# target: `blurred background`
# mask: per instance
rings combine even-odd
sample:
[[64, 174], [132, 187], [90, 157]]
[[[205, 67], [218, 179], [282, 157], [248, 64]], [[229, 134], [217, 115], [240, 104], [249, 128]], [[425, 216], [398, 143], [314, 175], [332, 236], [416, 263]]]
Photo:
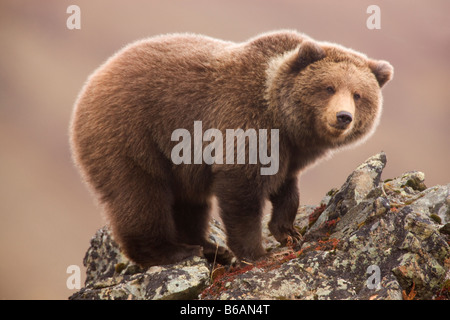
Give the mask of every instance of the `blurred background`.
[[[389, 60], [395, 69], [394, 80], [383, 89], [384, 109], [380, 124], [374, 136], [363, 145], [340, 153], [314, 167], [301, 177], [301, 204], [317, 204], [331, 188], [340, 186], [352, 170], [367, 158], [382, 150], [387, 153], [388, 162], [382, 178], [390, 178], [410, 170], [425, 171], [427, 186], [449, 183], [450, 137], [450, 1], [443, 0], [419, 1], [400, 0], [394, 1], [361, 1], [239, 0], [121, 1], [1, 0], [0, 8], [0, 299], [65, 299], [75, 291], [67, 288], [67, 266], [80, 265], [84, 284], [82, 260], [95, 231], [104, 224], [98, 208], [80, 178], [72, 163], [68, 141], [68, 127], [74, 101], [88, 75], [107, 58], [126, 44], [137, 39], [171, 32], [193, 32], [238, 42], [270, 30], [282, 28], [296, 29], [316, 39], [335, 42], [362, 52], [373, 58]], [[81, 30], [69, 30], [66, 26], [67, 6], [77, 4], [81, 10]], [[367, 6], [377, 4], [381, 10], [381, 30], [369, 30], [366, 26]]]

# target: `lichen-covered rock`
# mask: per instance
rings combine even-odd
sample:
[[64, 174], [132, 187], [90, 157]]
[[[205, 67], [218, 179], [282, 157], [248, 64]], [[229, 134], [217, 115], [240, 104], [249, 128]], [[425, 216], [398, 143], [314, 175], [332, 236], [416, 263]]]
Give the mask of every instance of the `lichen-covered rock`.
[[208, 283], [210, 271], [208, 261], [199, 257], [193, 257], [178, 264], [166, 266], [155, 266], [144, 270], [129, 260], [120, 250], [107, 227], [102, 227], [91, 240], [91, 246], [88, 250], [84, 259], [84, 264], [87, 268], [86, 286], [69, 298], [72, 299], [106, 299], [110, 300], [125, 299], [195, 299]]
[[390, 181], [380, 182], [381, 174], [386, 162], [384, 152], [370, 158], [355, 170], [340, 189], [329, 194], [330, 198], [326, 205], [313, 210], [309, 208], [310, 218], [298, 214], [296, 224], [305, 226], [305, 221], [313, 222], [304, 234], [304, 241], [299, 247], [288, 250], [279, 248], [271, 250], [273, 254], [284, 251], [282, 258], [272, 262], [260, 261], [243, 272], [235, 270], [229, 275], [225, 274], [204, 291], [201, 297], [205, 299], [387, 299], [416, 299], [449, 298], [449, 289], [446, 285], [450, 278], [450, 255], [449, 238], [445, 227], [449, 217], [450, 185], [427, 188], [424, 183], [424, 174], [420, 172], [410, 172]]
[[113, 239], [109, 228], [105, 226], [97, 231], [95, 235], [91, 240], [91, 245], [84, 258], [83, 263], [87, 268], [86, 275], [86, 286], [92, 285], [100, 281], [121, 275], [130, 275], [144, 271], [140, 267], [129, 260], [121, 251], [118, 245]]
[[350, 209], [355, 208], [358, 204], [364, 200], [366, 196], [376, 188], [379, 184], [382, 172], [386, 164], [386, 156], [383, 152], [368, 159], [354, 170], [347, 179], [343, 186], [336, 192], [333, 195], [327, 205], [327, 207], [313, 227], [312, 225], [312, 230], [317, 230], [321, 226], [324, 221], [336, 219], [345, 216]]
[[[128, 260], [113, 241], [107, 228], [100, 229], [92, 241], [84, 261], [87, 268], [86, 286], [79, 292], [73, 295], [72, 299], [305, 299], [450, 299], [450, 185], [427, 188], [424, 183], [425, 177], [422, 172], [408, 172], [397, 178], [381, 182], [381, 173], [387, 161], [383, 152], [370, 158], [355, 170], [340, 189], [330, 191], [318, 207], [300, 206], [294, 226], [304, 235], [304, 241], [296, 247], [280, 247], [267, 229], [268, 216], [264, 219], [264, 244], [270, 253], [265, 259], [236, 267], [213, 266], [203, 259], [197, 257], [169, 266], [153, 267], [144, 271]], [[212, 221], [211, 226], [211, 239], [223, 246], [226, 239], [219, 221]]]

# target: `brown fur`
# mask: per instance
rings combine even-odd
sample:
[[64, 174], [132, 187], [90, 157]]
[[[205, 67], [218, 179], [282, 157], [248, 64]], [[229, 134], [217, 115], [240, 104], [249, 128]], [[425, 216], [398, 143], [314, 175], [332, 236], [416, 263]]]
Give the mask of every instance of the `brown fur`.
[[[297, 240], [301, 237], [292, 226], [299, 203], [297, 176], [305, 167], [335, 148], [359, 141], [373, 132], [381, 111], [381, 88], [392, 76], [392, 68], [387, 62], [372, 60], [361, 54], [334, 44], [316, 42], [304, 35], [291, 31], [282, 31], [263, 35], [239, 44], [188, 34], [160, 36], [131, 44], [106, 61], [88, 80], [78, 98], [71, 126], [71, 142], [74, 158], [85, 179], [104, 206], [115, 237], [130, 258], [143, 266], [173, 263], [189, 256], [203, 254], [212, 260], [216, 247], [208, 241], [209, 198], [217, 196], [221, 216], [226, 229], [228, 246], [238, 258], [257, 259], [266, 253], [261, 244], [261, 213], [266, 198], [272, 202], [273, 210], [269, 228], [277, 240], [284, 244], [290, 238]], [[170, 140], [174, 129], [185, 128], [192, 133], [195, 120], [202, 120], [203, 129], [216, 128], [225, 133], [225, 129], [279, 129], [279, 171], [274, 175], [260, 175], [260, 164], [172, 164], [170, 151], [178, 143]], [[353, 120], [348, 128], [336, 128], [336, 112], [341, 108], [353, 111]], [[220, 248], [218, 258], [224, 264], [232, 257], [226, 249]]]

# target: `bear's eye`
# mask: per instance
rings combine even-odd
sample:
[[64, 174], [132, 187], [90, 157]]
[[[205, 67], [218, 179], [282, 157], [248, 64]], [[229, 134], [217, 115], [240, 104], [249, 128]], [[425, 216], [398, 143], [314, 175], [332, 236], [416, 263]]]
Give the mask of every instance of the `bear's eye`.
[[354, 100], [359, 100], [361, 98], [360, 94], [356, 93], [354, 93], [353, 98], [354, 96]]
[[335, 89], [331, 86], [328, 86], [326, 89], [328, 93], [333, 94], [335, 93]]

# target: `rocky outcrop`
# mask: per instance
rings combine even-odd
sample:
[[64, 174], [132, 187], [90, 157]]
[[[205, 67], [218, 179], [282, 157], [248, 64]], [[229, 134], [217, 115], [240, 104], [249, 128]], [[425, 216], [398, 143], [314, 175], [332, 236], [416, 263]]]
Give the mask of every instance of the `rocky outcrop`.
[[[227, 267], [209, 264], [205, 259], [194, 257], [174, 265], [158, 266], [143, 270], [125, 258], [106, 227], [100, 229], [94, 237], [84, 260], [87, 271], [86, 286], [69, 298], [74, 299], [450, 299], [450, 185], [427, 188], [424, 183], [424, 174], [420, 172], [408, 172], [392, 180], [381, 181], [381, 174], [386, 162], [385, 154], [381, 153], [370, 158], [354, 171], [340, 189], [331, 190], [317, 207], [307, 206], [300, 207], [295, 221], [296, 227], [303, 235], [303, 241], [296, 246], [280, 247], [268, 231], [266, 217], [263, 230], [265, 245], [270, 253], [266, 258], [253, 263], [241, 263], [239, 267]], [[223, 246], [225, 237], [219, 222], [213, 221], [211, 225], [211, 239]]]

